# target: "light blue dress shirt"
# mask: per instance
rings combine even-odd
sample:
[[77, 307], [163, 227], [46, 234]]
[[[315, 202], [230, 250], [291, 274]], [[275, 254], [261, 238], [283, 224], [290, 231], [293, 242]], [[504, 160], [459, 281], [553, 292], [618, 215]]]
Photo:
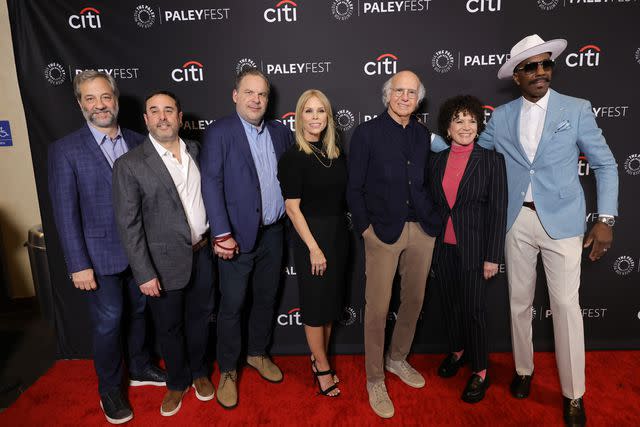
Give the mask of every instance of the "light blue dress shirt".
[[106, 134], [99, 131], [90, 124], [87, 124], [98, 145], [103, 153], [109, 164], [112, 168], [116, 159], [128, 151], [128, 147], [122, 135], [120, 128], [118, 127], [117, 135], [113, 140]]
[[283, 216], [285, 211], [284, 204], [279, 182], [277, 178], [277, 160], [272, 140], [264, 121], [257, 127], [239, 117], [242, 123], [249, 143], [250, 149], [256, 169], [260, 186], [262, 211], [262, 225], [270, 225], [276, 222]]

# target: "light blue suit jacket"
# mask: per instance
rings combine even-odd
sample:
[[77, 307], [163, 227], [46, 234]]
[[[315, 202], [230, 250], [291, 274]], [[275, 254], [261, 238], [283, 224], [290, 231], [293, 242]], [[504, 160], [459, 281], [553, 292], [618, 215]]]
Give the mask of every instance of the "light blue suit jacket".
[[[508, 192], [507, 231], [511, 228], [522, 206], [527, 188], [531, 182], [533, 197], [540, 220], [547, 233], [556, 240], [584, 234], [586, 213], [584, 193], [578, 177], [578, 156], [583, 152], [596, 176], [598, 210], [599, 214], [617, 215], [618, 183], [617, 164], [595, 120], [589, 101], [560, 94], [551, 90], [544, 127], [534, 161], [530, 162], [519, 139], [519, 121], [522, 102], [521, 97], [495, 109], [485, 130], [480, 136], [478, 143], [485, 148], [494, 149], [504, 155], [507, 169]], [[432, 143], [432, 149], [437, 152], [447, 147], [442, 138], [438, 137]]]

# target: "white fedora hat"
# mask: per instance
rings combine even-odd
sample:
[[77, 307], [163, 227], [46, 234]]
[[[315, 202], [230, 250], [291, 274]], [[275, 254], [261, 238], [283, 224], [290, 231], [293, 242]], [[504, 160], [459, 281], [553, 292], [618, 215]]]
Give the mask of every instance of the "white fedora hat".
[[533, 56], [548, 52], [551, 54], [551, 59], [554, 59], [563, 52], [567, 45], [566, 39], [555, 39], [546, 42], [535, 33], [526, 37], [513, 46], [510, 52], [510, 59], [505, 62], [499, 70], [497, 75], [499, 79], [508, 79], [512, 77], [514, 68], [522, 61]]

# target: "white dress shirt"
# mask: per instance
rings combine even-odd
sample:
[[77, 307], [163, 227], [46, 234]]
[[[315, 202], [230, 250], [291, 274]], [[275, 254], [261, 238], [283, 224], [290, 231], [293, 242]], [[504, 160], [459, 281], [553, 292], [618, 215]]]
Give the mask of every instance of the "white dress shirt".
[[[520, 113], [520, 123], [519, 130], [520, 142], [530, 162], [533, 162], [540, 140], [544, 126], [550, 93], [549, 90], [543, 97], [535, 103], [528, 101], [524, 96]], [[528, 187], [524, 200], [526, 202], [533, 202], [531, 182]]]
[[186, 145], [182, 139], [180, 139], [180, 154], [181, 162], [169, 151], [156, 141], [150, 134], [149, 138], [157, 151], [168, 170], [174, 183], [183, 207], [190, 228], [192, 244], [199, 242], [209, 227], [201, 192], [201, 177], [198, 167], [190, 156], [186, 149]]

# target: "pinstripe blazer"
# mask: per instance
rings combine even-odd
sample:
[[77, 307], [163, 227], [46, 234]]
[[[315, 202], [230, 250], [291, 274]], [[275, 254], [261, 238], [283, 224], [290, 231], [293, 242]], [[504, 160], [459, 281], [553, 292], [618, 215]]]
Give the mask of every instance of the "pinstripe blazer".
[[[54, 217], [68, 272], [72, 273], [91, 268], [99, 275], [115, 274], [125, 270], [129, 264], [117, 233], [112, 202], [112, 170], [86, 123], [83, 127], [50, 145], [48, 152], [48, 184]], [[127, 129], [121, 128], [122, 135], [129, 149], [133, 149], [143, 141], [144, 136]]]
[[[175, 290], [183, 288], [187, 285], [191, 275], [193, 254], [190, 227], [181, 201], [172, 178], [160, 156], [147, 136], [142, 145], [120, 157], [114, 164], [113, 181], [113, 199], [118, 229], [130, 263], [135, 280], [140, 285], [157, 277], [163, 290]], [[199, 144], [194, 141], [184, 140], [189, 154], [198, 166]]]
[[[442, 184], [450, 149], [432, 154], [430, 183], [435, 205], [443, 220], [443, 225], [451, 217], [461, 258], [461, 267], [466, 270], [481, 268], [484, 262], [500, 263], [503, 258], [506, 231], [507, 201], [508, 197], [505, 164], [503, 155], [483, 148], [475, 144], [460, 183], [454, 205], [450, 208], [446, 199]], [[434, 256], [437, 262], [439, 251], [437, 247]], [[444, 236], [444, 231], [438, 239], [440, 245]]]

